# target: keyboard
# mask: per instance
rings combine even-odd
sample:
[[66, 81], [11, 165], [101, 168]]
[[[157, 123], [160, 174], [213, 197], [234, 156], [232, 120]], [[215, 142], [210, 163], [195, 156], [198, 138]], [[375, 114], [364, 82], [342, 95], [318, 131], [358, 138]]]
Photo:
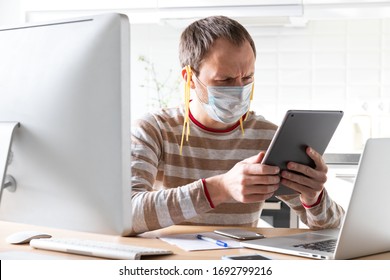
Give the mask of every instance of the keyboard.
[[328, 252], [334, 252], [337, 241], [337, 239], [330, 239], [328, 240], [315, 242], [302, 244], [296, 245], [293, 246], [296, 247], [314, 250]]
[[139, 260], [142, 256], [159, 255], [166, 255], [173, 254], [173, 251], [154, 248], [143, 247], [98, 241], [77, 239], [59, 238], [42, 238], [40, 239], [34, 239], [30, 241], [30, 246], [34, 248], [69, 253], [110, 259]]

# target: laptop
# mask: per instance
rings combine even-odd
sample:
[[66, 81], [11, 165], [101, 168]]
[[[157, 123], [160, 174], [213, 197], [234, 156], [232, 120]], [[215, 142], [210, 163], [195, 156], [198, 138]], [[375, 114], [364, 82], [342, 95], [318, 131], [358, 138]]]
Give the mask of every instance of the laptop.
[[[267, 238], [241, 242], [242, 246], [249, 248], [275, 252], [319, 259], [349, 259], [383, 252], [390, 251], [390, 222], [389, 218], [390, 208], [390, 182], [389, 178], [390, 146], [390, 138], [378, 138], [367, 140], [362, 154], [360, 158], [359, 166], [348, 208], [342, 225], [340, 229], [327, 229], [307, 232], [293, 235]], [[330, 242], [332, 249], [325, 248]]]

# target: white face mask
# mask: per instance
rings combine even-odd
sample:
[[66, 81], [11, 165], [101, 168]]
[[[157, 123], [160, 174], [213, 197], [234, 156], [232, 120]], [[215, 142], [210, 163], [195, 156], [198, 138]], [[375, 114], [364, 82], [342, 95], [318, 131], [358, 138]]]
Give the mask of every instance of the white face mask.
[[250, 103], [250, 99], [253, 86], [253, 82], [243, 86], [206, 86], [208, 95], [208, 103], [201, 102], [205, 110], [210, 117], [214, 120], [225, 124], [229, 124], [237, 122], [249, 109]]

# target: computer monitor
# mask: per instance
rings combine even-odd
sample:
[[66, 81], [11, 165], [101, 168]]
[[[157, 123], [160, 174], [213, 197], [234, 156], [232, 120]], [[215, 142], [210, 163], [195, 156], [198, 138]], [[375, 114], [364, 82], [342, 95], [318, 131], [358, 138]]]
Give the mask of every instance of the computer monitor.
[[[14, 178], [17, 189], [3, 188], [0, 203], [0, 220], [9, 221], [106, 234], [127, 235], [131, 228], [130, 111], [130, 25], [126, 16], [118, 14], [106, 14], [96, 16], [0, 29], [0, 128], [1, 148], [4, 159], [0, 173], [5, 185]], [[20, 123], [13, 131], [11, 147], [8, 154], [7, 133], [10, 122]]]

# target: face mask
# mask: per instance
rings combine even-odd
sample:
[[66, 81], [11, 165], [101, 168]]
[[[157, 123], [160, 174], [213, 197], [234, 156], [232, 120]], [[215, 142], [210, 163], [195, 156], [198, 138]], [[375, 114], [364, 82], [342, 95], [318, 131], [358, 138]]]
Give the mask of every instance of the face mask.
[[[189, 118], [189, 114], [190, 92], [192, 77], [196, 78], [207, 90], [208, 94], [208, 104], [205, 103], [197, 96], [207, 112], [215, 121], [224, 121], [227, 123], [233, 123], [240, 119], [242, 135], [244, 135], [243, 119], [242, 116], [249, 111], [249, 106], [253, 96], [253, 82], [243, 87], [207, 87], [193, 75], [191, 67], [188, 65], [184, 67], [187, 74], [185, 86], [184, 103], [185, 103], [184, 114], [184, 120], [180, 148], [180, 155], [182, 155], [182, 150], [185, 138], [187, 142], [190, 133]], [[226, 110], [231, 110], [228, 108], [233, 108], [234, 111], [227, 114]], [[222, 113], [215, 113], [217, 112], [224, 112]]]
[[207, 86], [208, 99], [208, 103], [201, 102], [205, 110], [210, 117], [214, 120], [222, 123], [229, 124], [237, 122], [244, 114], [248, 112], [250, 104], [251, 95], [253, 87], [253, 82], [244, 86]]

